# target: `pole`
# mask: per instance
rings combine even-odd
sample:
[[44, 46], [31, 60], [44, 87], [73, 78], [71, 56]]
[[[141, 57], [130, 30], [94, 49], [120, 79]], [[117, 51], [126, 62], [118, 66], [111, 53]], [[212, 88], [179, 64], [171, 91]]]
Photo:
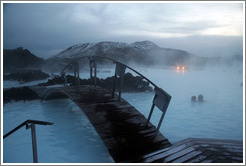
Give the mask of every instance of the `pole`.
[[119, 93], [118, 97], [118, 101], [120, 101], [121, 97], [121, 93], [123, 85], [124, 76], [121, 76], [120, 79]]
[[[97, 79], [96, 73], [97, 74], [97, 71], [96, 71], [96, 63], [94, 67], [94, 84], [95, 88], [97, 83], [96, 83], [96, 79]], [[95, 63], [95, 62], [94, 62]]]
[[79, 65], [77, 70], [78, 74], [77, 72], [78, 76], [78, 85], [80, 85], [80, 77], [79, 73], [80, 75]]
[[147, 126], [149, 122], [153, 112], [154, 108], [155, 105], [153, 103], [152, 106], [147, 120], [146, 126]]
[[113, 97], [114, 97], [115, 89], [117, 76], [115, 72], [113, 83], [112, 96]]
[[157, 133], [158, 132], [164, 118], [165, 112], [163, 112], [157, 127], [156, 132]]
[[35, 124], [31, 124], [31, 131], [32, 139], [33, 153], [33, 161], [34, 163], [38, 163], [37, 150], [36, 135], [36, 133]]

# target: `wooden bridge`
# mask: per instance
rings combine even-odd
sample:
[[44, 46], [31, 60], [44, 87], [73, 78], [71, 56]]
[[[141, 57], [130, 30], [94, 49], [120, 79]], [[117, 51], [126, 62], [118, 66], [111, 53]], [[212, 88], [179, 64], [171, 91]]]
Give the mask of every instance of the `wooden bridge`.
[[[101, 138], [115, 162], [124, 162], [131, 163], [135, 162], [139, 163], [146, 162], [196, 162], [218, 162], [222, 163], [227, 162], [243, 162], [243, 145], [242, 141], [221, 140], [209, 139], [197, 139], [191, 138], [180, 141], [173, 144], [158, 131], [160, 127], [169, 104], [171, 96], [148, 79], [133, 69], [119, 62], [112, 60], [116, 65], [115, 76], [114, 83], [111, 90], [100, 87], [96, 85], [96, 63], [95, 59], [99, 57], [88, 57], [89, 61], [91, 85], [80, 85], [79, 78], [79, 69], [78, 60], [72, 62], [65, 67], [60, 74], [64, 76], [64, 86], [55, 88], [39, 87], [36, 86], [32, 88], [38, 95], [44, 99], [51, 97], [59, 93], [65, 95], [78, 105], [88, 118]], [[155, 94], [148, 118], [147, 118], [125, 100], [121, 98], [121, 92], [126, 67], [128, 68], [136, 73], [153, 85], [155, 90]], [[155, 106], [163, 113], [156, 128], [150, 121], [151, 116]], [[75, 86], [68, 86], [67, 83], [65, 71], [69, 67], [74, 70], [75, 82]], [[115, 93], [116, 89], [117, 78], [119, 79], [118, 83], [120, 83], [118, 95]]]

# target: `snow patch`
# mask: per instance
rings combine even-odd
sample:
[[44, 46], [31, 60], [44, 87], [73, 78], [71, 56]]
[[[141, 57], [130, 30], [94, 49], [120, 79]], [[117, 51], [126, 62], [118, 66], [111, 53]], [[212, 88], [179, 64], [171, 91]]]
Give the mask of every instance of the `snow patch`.
[[154, 49], [161, 48], [154, 43], [149, 41], [143, 41], [141, 42], [136, 42], [131, 44], [131, 46], [132, 46], [141, 50], [145, 50], [143, 51]]

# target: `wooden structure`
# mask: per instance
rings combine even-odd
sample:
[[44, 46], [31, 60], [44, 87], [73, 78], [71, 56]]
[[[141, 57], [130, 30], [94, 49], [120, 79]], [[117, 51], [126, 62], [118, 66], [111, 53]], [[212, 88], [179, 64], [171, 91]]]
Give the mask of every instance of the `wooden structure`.
[[44, 87], [33, 87], [31, 88], [41, 96], [43, 95], [48, 98], [59, 93], [66, 95], [78, 105], [86, 115], [103, 141], [108, 150], [115, 162], [136, 163], [147, 163], [151, 162], [158, 163], [166, 162], [177, 163], [210, 163], [214, 162], [221, 163], [230, 163], [234, 162], [239, 163], [243, 163], [243, 142], [241, 141], [224, 140], [191, 138], [185, 139], [172, 144], [159, 132], [156, 133], [156, 127], [151, 124], [143, 115], [126, 101], [122, 98], [120, 103], [116, 94], [114, 98], [111, 97], [112, 92], [97, 86], [89, 86], [85, 86], [69, 87], [70, 86], [48, 89]]
[[[64, 78], [65, 82], [63, 87], [56, 88], [36, 87], [31, 87], [34, 91], [45, 99], [58, 93], [67, 96], [79, 106], [86, 115], [103, 141], [108, 150], [115, 162], [125, 162], [129, 163], [136, 162], [140, 163], [145, 162], [209, 162], [243, 162], [243, 145], [241, 141], [232, 141], [208, 139], [186, 139], [173, 144], [172, 144], [158, 131], [162, 122], [170, 101], [171, 100], [171, 96], [148, 79], [133, 69], [119, 62], [112, 60], [116, 64], [115, 79], [119, 77], [120, 80], [119, 93], [115, 94], [115, 81], [112, 90], [105, 89], [96, 85], [96, 64], [95, 57], [88, 57], [89, 61], [91, 85], [79, 85], [79, 75], [78, 60], [70, 63], [62, 70], [61, 74]], [[121, 90], [124, 78], [125, 70], [126, 68], [130, 69], [154, 86], [155, 94], [150, 112], [147, 119], [135, 108], [125, 100], [121, 98]], [[74, 73], [76, 86], [67, 86], [65, 69], [74, 64], [75, 64]], [[157, 127], [150, 123], [151, 116], [155, 106], [159, 108], [162, 112], [159, 123]]]
[[169, 163], [242, 163], [244, 158], [243, 157], [243, 142], [241, 141], [230, 140], [212, 139], [192, 138], [188, 138], [175, 143], [171, 146], [167, 148], [160, 150], [142, 157], [132, 162], [144, 163], [142, 162]]
[[57, 93], [61, 93], [67, 96], [79, 106], [86, 115], [94, 127], [108, 149], [108, 150], [115, 162], [119, 162], [130, 161], [145, 155], [153, 152], [171, 146], [170, 142], [158, 131], [157, 131], [155, 126], [148, 122], [146, 118], [135, 108], [122, 98], [120, 102], [118, 100], [118, 96], [112, 97], [112, 91], [107, 90], [97, 86], [82, 86], [72, 87], [67, 86], [62, 88], [54, 88], [47, 91], [43, 94], [45, 98], [54, 95]]

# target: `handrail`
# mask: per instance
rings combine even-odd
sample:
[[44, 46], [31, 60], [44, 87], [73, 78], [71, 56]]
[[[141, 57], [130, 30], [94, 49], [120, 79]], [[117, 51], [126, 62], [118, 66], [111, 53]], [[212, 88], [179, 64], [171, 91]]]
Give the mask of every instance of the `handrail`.
[[24, 126], [26, 126], [26, 130], [27, 129], [31, 128], [32, 141], [33, 153], [33, 162], [36, 163], [38, 162], [37, 151], [36, 137], [36, 133], [35, 124], [42, 125], [51, 125], [54, 123], [50, 122], [43, 121], [33, 120], [26, 120], [26, 121], [22, 123], [18, 126], [3, 136], [3, 140], [4, 139], [19, 129]]
[[[94, 63], [95, 58], [103, 58], [111, 61], [114, 63], [116, 63], [116, 67], [115, 71], [113, 87], [112, 93], [112, 97], [114, 97], [115, 87], [115, 86], [117, 75], [120, 77], [120, 85], [118, 97], [118, 101], [120, 101], [121, 97], [121, 92], [123, 80], [124, 79], [125, 69], [127, 68], [139, 75], [142, 79], [144, 79], [149, 83], [154, 86], [155, 94], [154, 98], [152, 103], [153, 103], [148, 117], [146, 125], [148, 125], [149, 122], [152, 115], [153, 110], [156, 105], [162, 112], [163, 112], [161, 116], [160, 120], [158, 124], [156, 132], [157, 131], [158, 131], [162, 122], [169, 104], [171, 99], [171, 95], [169, 95], [166, 91], [161, 88], [160, 88], [150, 80], [140, 73], [127, 65], [113, 59], [103, 56], [83, 56], [81, 57], [76, 59], [67, 64], [63, 69], [60, 74], [62, 76], [64, 76], [65, 82], [64, 86], [65, 84], [66, 86], [66, 75], [64, 71], [65, 70], [71, 65], [84, 58], [88, 58], [90, 60], [90, 64], [93, 60]], [[77, 68], [74, 71], [74, 73], [75, 79], [78, 79], [79, 82], [79, 69], [78, 70], [79, 65], [77, 64], [76, 63]], [[94, 76], [94, 86], [96, 86], [96, 66], [94, 66], [95, 73]], [[92, 67], [94, 67], [90, 65], [90, 76], [92, 80]], [[77, 78], [76, 74], [77, 72], [78, 77], [78, 78]], [[118, 74], [121, 73], [123, 74]]]
[[22, 123], [18, 126], [3, 136], [3, 140], [4, 139], [19, 129], [25, 125], [27, 126], [30, 122], [32, 124], [47, 125], [52, 125], [53, 123], [52, 122], [48, 122], [35, 120], [26, 120], [26, 121]]
[[[81, 57], [76, 59], [67, 64], [63, 69], [60, 74], [61, 76], [64, 71], [65, 70], [66, 70], [68, 66], [80, 60], [80, 59], [87, 58], [102, 58], [107, 59], [115, 63], [118, 63], [126, 67], [134, 72], [140, 76], [144, 79], [146, 80], [156, 88], [159, 88], [157, 85], [143, 75], [134, 69], [125, 64], [113, 59], [107, 57], [101, 56], [83, 56]], [[168, 93], [164, 91], [167, 95], [169, 95]]]

